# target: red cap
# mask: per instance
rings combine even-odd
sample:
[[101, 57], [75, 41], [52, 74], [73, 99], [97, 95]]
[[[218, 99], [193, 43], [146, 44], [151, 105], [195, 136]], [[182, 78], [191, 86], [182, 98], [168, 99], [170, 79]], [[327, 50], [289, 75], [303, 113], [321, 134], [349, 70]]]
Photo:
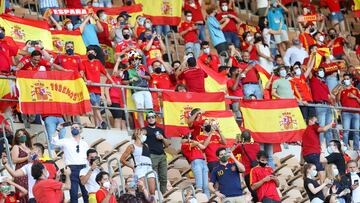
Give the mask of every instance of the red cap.
[[127, 58], [125, 58], [120, 62], [123, 64], [128, 63], [129, 62]]

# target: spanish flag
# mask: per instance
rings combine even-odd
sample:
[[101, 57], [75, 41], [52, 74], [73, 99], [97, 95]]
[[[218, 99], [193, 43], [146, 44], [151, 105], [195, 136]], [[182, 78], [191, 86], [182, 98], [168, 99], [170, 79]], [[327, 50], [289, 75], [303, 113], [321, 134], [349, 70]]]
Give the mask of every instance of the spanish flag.
[[240, 109], [242, 113], [244, 121], [244, 128], [248, 129], [252, 134], [255, 141], [263, 143], [276, 143], [293, 142], [300, 141], [303, 133], [306, 127], [303, 117], [297, 103], [295, 99], [283, 99], [279, 100], [255, 100], [257, 101], [249, 100], [244, 100], [240, 101]]
[[207, 73], [208, 77], [206, 78], [205, 79], [205, 88], [206, 92], [226, 92], [227, 90], [226, 84], [227, 80], [226, 76], [221, 74], [210, 68], [201, 61], [197, 59], [197, 63], [198, 67], [202, 69]]
[[74, 43], [74, 52], [80, 55], [86, 55], [86, 47], [83, 41], [81, 33], [77, 30], [73, 31], [66, 31], [64, 30], [60, 31], [56, 30], [52, 30], [50, 31], [51, 35], [51, 38], [53, 47], [51, 50], [56, 53], [65, 53], [65, 43], [69, 41], [75, 42]]
[[104, 12], [108, 15], [107, 20], [106, 20], [109, 26], [109, 30], [111, 30], [115, 27], [116, 23], [116, 20], [120, 13], [124, 11], [127, 11], [130, 16], [131, 16], [128, 21], [133, 26], [135, 26], [136, 21], [136, 17], [140, 15], [140, 16], [143, 15], [143, 11], [142, 6], [141, 4], [135, 4], [135, 5], [107, 8], [94, 7], [91, 9], [93, 9], [95, 13], [99, 10], [104, 10]]
[[[220, 92], [215, 93], [211, 93], [177, 92], [163, 92], [163, 101], [164, 123], [165, 129], [167, 136], [173, 137], [174, 136], [180, 136], [189, 131], [187, 123], [190, 116], [190, 112], [195, 108], [199, 108], [204, 111], [220, 111], [225, 110], [225, 102], [224, 93]], [[223, 117], [227, 117], [225, 113]], [[208, 114], [211, 116], [214, 114]]]
[[45, 71], [17, 71], [17, 85], [19, 93], [20, 112], [27, 114], [51, 114], [74, 115], [80, 115], [91, 111], [91, 108], [88, 90], [84, 82], [79, 73], [73, 72]]
[[262, 88], [265, 89], [265, 87], [271, 76], [270, 73], [267, 72], [263, 67], [258, 64], [256, 64], [255, 67], [257, 71], [262, 84]]
[[143, 8], [144, 16], [151, 19], [153, 24], [156, 25], [169, 25], [176, 26], [180, 23], [181, 19], [183, 2], [182, 0], [136, 0], [135, 2], [139, 4], [142, 4]]
[[315, 58], [315, 65], [313, 70], [316, 71], [317, 71], [318, 68], [322, 61], [322, 59], [325, 55], [325, 57], [329, 57], [330, 55], [330, 49], [328, 48], [319, 48], [316, 53]]
[[[16, 90], [14, 85], [14, 81], [12, 80], [4, 79], [0, 79], [0, 99], [12, 99], [16, 100], [17, 98]], [[16, 102], [4, 101], [0, 101], [0, 112], [2, 112], [6, 107], [10, 106], [14, 106], [18, 103]]]
[[0, 0], [0, 14], [6, 13], [5, 12], [5, 0]]

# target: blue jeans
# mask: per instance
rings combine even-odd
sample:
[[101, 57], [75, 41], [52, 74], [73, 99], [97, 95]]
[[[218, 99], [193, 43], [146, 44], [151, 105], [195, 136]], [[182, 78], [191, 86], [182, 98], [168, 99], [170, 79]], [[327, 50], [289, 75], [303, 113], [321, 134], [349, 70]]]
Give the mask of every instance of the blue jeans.
[[261, 143], [260, 146], [261, 150], [265, 151], [268, 156], [268, 165], [272, 167], [274, 170], [275, 168], [275, 164], [273, 158], [273, 145], [269, 143]]
[[[48, 138], [50, 142], [50, 149], [54, 149], [54, 147], [51, 143], [52, 137], [54, 134], [56, 130], [58, 124], [64, 122], [64, 119], [60, 117], [51, 116], [47, 116], [44, 121], [47, 134]], [[59, 139], [61, 139], [65, 137], [66, 131], [64, 128], [62, 128], [59, 133]]]
[[[56, 9], [59, 7], [48, 7], [44, 8], [40, 8], [40, 11], [41, 15], [45, 15], [43, 14], [45, 13], [47, 9]], [[52, 16], [55, 20], [59, 22], [60, 19], [58, 15], [56, 15], [52, 14]], [[36, 40], [41, 40], [39, 39], [38, 39]]]
[[85, 168], [87, 166], [85, 165], [71, 165], [67, 166], [71, 169], [71, 173], [70, 178], [71, 182], [70, 197], [70, 202], [73, 203], [78, 203], [78, 193], [79, 185], [82, 195], [82, 197], [84, 201], [84, 203], [88, 203], [88, 193], [84, 185], [81, 184], [79, 174], [81, 169]]
[[[318, 120], [320, 126], [322, 127], [331, 123], [332, 119], [332, 110], [329, 108], [323, 108], [317, 107], [315, 108], [316, 114], [316, 116]], [[328, 145], [331, 139], [332, 141], [332, 138], [333, 140], [331, 131], [330, 129], [325, 132], [325, 137], [326, 145]], [[324, 133], [320, 133], [320, 143], [323, 143], [324, 139]]]
[[[351, 125], [353, 130], [359, 130], [360, 115], [358, 113], [346, 112], [342, 112], [342, 122], [344, 130], [343, 133], [343, 142], [347, 145], [345, 146], [349, 146], [349, 130]], [[354, 146], [354, 150], [359, 150], [359, 133], [358, 131], [356, 132], [352, 132], [353, 134]]]
[[198, 37], [200, 41], [206, 41], [206, 40], [205, 25], [201, 24], [197, 24], [197, 27], [199, 31]]
[[161, 34], [165, 36], [170, 30], [170, 26], [168, 25], [156, 25], [155, 29], [156, 29], [157, 34], [160, 34], [161, 36]]
[[200, 44], [196, 42], [189, 42], [185, 44], [185, 48], [186, 52], [192, 52], [194, 54], [195, 58], [198, 58], [200, 54]]
[[330, 15], [330, 20], [336, 22], [340, 22], [344, 20], [344, 17], [342, 13], [340, 12], [331, 12]]
[[252, 94], [256, 95], [257, 99], [261, 99], [263, 98], [263, 94], [262, 92], [259, 84], [244, 84], [243, 87], [243, 92], [246, 98], [249, 98], [251, 94]]
[[210, 197], [210, 193], [208, 187], [208, 171], [209, 171], [207, 166], [205, 160], [201, 159], [196, 159], [191, 162], [191, 167], [195, 178], [195, 182], [196, 188], [201, 189], [202, 189], [203, 193]]
[[326, 77], [325, 81], [327, 85], [330, 92], [337, 86], [339, 82], [337, 78], [338, 77], [335, 77], [331, 75], [330, 75]]
[[240, 48], [240, 39], [237, 34], [236, 32], [223, 32], [225, 36], [226, 40], [228, 43], [232, 43], [234, 44], [236, 48]]

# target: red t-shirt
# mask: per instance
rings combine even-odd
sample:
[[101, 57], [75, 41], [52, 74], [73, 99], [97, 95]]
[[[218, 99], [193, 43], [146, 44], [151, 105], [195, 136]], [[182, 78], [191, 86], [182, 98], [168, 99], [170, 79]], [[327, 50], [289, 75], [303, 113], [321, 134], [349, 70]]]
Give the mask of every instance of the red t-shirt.
[[195, 6], [196, 7], [191, 7], [189, 3], [190, 2], [185, 2], [183, 9], [185, 11], [191, 11], [192, 13], [192, 21], [196, 23], [196, 22], [200, 21], [204, 21], [203, 15], [201, 10], [201, 6], [198, 1], [199, 0], [194, 0]]
[[195, 140], [196, 140], [197, 136], [199, 136], [201, 132], [202, 126], [204, 124], [204, 120], [200, 118], [198, 122], [197, 120], [194, 121], [192, 126], [190, 127], [189, 127], [192, 131], [192, 139]]
[[318, 102], [329, 102], [329, 97], [330, 93], [328, 87], [325, 82], [322, 81], [318, 78], [314, 76], [310, 79], [310, 88], [312, 93], [313, 101]]
[[[195, 42], [198, 41], [198, 35], [197, 30], [193, 30], [188, 32], [182, 36], [184, 39], [185, 43], [191, 42]], [[193, 27], [194, 25], [194, 23], [193, 22], [189, 22], [183, 21], [185, 22], [181, 22], [179, 28], [178, 32], [180, 33], [181, 32], [188, 30], [188, 29]]]
[[180, 74], [178, 78], [180, 80], [185, 80], [185, 82], [189, 92], [197, 92], [202, 93], [200, 92], [205, 92], [205, 79], [208, 75], [202, 69], [198, 68], [189, 68]]
[[321, 152], [319, 133], [318, 130], [321, 127], [317, 124], [313, 124], [315, 125], [308, 125], [303, 134], [302, 139], [302, 155], [305, 156], [312, 154], [320, 154]]
[[[299, 35], [299, 39], [306, 51], [309, 51], [309, 47], [312, 45], [316, 44], [316, 42], [314, 38], [308, 33], [307, 32], [303, 32]], [[304, 63], [305, 65], [305, 62]]]
[[[278, 194], [276, 184], [277, 183], [273, 180], [266, 182], [263, 184], [256, 190], [259, 202], [260, 201], [262, 201], [264, 197], [266, 197], [276, 201], [281, 201], [281, 199]], [[273, 171], [271, 167], [267, 166], [266, 167], [256, 166], [257, 167], [252, 168], [250, 174], [250, 185], [251, 185], [258, 182], [266, 177], [270, 175], [272, 175]]]
[[344, 48], [344, 38], [340, 37], [337, 37], [334, 41], [333, 45], [331, 45], [333, 46], [328, 48], [332, 48], [333, 55], [336, 56], [340, 55], [345, 54], [344, 50], [343, 46]]
[[[229, 96], [234, 96], [241, 97], [245, 96], [243, 94], [243, 90], [240, 82], [238, 83], [237, 88], [234, 92], [232, 89], [232, 87], [236, 81], [233, 79], [231, 78], [227, 80], [227, 88]], [[231, 100], [234, 102], [238, 101], [240, 100]]]
[[37, 203], [48, 203], [51, 199], [51, 202], [61, 202], [63, 199], [63, 191], [61, 190], [63, 183], [52, 179], [48, 179], [44, 180], [38, 180], [35, 184], [32, 189], [33, 191], [34, 197]]
[[45, 67], [46, 71], [50, 71], [51, 67], [51, 63], [50, 62], [46, 60], [41, 58], [39, 62], [36, 66], [33, 66], [31, 62], [30, 61], [30, 56], [26, 56], [24, 57], [19, 61], [24, 65], [22, 69], [23, 70], [27, 70], [38, 71], [41, 66]]
[[[120, 104], [120, 107], [123, 107], [124, 103], [123, 102], [121, 89], [119, 88], [115, 88], [111, 87], [109, 90], [110, 99], [112, 103], [115, 103]], [[121, 85], [122, 83], [122, 79], [119, 77], [115, 76], [111, 76], [112, 80], [118, 85]], [[111, 82], [110, 80], [106, 80], [106, 84], [111, 84]]]
[[[237, 31], [237, 26], [235, 25], [237, 25], [236, 21], [232, 18], [230, 18], [230, 20], [228, 24], [221, 30], [224, 32], [233, 32], [237, 33], [238, 29]], [[223, 18], [230, 14], [236, 16], [238, 15], [232, 10], [228, 10], [227, 12], [220, 12], [216, 15], [216, 19], [220, 22]]]
[[[102, 201], [106, 196], [108, 193], [108, 191], [106, 189], [102, 188], [100, 188], [96, 193], [96, 198], [97, 202], [102, 202]], [[116, 198], [113, 194], [112, 194], [108, 203], [117, 203]]]
[[[233, 151], [234, 156], [237, 157], [236, 155], [240, 154], [241, 156], [241, 162], [244, 164], [245, 168], [245, 175], [249, 174], [251, 169], [251, 163], [250, 158], [253, 161], [257, 159], [256, 156], [256, 155], [260, 150], [260, 146], [258, 143], [254, 143], [250, 144], [251, 143], [245, 143], [247, 144], [243, 144], [245, 150], [247, 154], [247, 156], [243, 150], [242, 144], [238, 144], [234, 150]], [[248, 158], [249, 155], [250, 159]]]
[[[100, 74], [106, 75], [106, 71], [105, 68], [99, 60], [95, 59], [91, 61], [87, 60], [83, 60], [82, 62], [82, 66], [86, 79], [94, 83], [100, 83]], [[100, 87], [90, 86], [88, 86], [89, 93], [90, 92], [100, 94], [101, 92], [101, 91]]]
[[122, 52], [127, 48], [132, 48], [139, 49], [139, 47], [136, 41], [130, 39], [126, 40], [125, 39], [123, 40], [119, 43], [116, 46], [115, 52], [118, 53]]
[[[246, 76], [246, 77], [242, 79], [242, 84], [251, 83], [258, 83], [258, 79], [259, 80], [257, 72], [255, 67], [252, 68], [248, 70], [250, 71], [247, 72], [245, 76]], [[245, 63], [241, 62], [243, 63], [239, 63], [238, 67], [243, 71], [246, 69], [249, 64]]]
[[291, 85], [295, 95], [297, 98], [302, 100], [303, 101], [310, 102], [312, 101], [312, 97], [309, 86], [308, 85], [306, 81], [306, 79], [304, 75], [302, 75], [298, 78], [299, 77], [293, 77], [290, 81]]
[[65, 0], [66, 8], [83, 8], [80, 0]]
[[[250, 60], [258, 60], [258, 56], [256, 47], [257, 46], [253, 45], [251, 50], [250, 53]], [[243, 50], [247, 50], [251, 44], [245, 41], [243, 41], [240, 46], [240, 49]]]
[[170, 76], [166, 73], [161, 73], [159, 74], [153, 73], [151, 74], [150, 87], [155, 87], [159, 89], [171, 89], [173, 86], [173, 84]]
[[[14, 194], [7, 195], [5, 198], [5, 199], [4, 203], [16, 203], [19, 198], [20, 200], [20, 194], [18, 193], [12, 193]], [[0, 200], [3, 199], [3, 195], [4, 194], [0, 193]]]
[[10, 67], [12, 64], [12, 57], [17, 55], [18, 51], [18, 48], [15, 43], [11, 37], [5, 37], [4, 39], [0, 40], [0, 62], [1, 60], [0, 67], [0, 73], [1, 71], [6, 72], [10, 72]]
[[[341, 90], [340, 97], [340, 101], [342, 106], [345, 107], [356, 108], [360, 108], [360, 106], [357, 100], [349, 97], [350, 92], [351, 93], [359, 98], [360, 98], [360, 94], [358, 89], [354, 87], [349, 87], [351, 88], [347, 88], [342, 91]], [[347, 112], [360, 113], [357, 111], [349, 111]], [[342, 110], [345, 111], [347, 110]]]
[[321, 2], [325, 5], [327, 5], [331, 13], [332, 12], [339, 12], [341, 11], [340, 6], [339, 0], [321, 0], [324, 2]]
[[[218, 70], [219, 64], [220, 66], [220, 61], [218, 56], [214, 54], [206, 55], [208, 54], [203, 53], [203, 54], [199, 56], [198, 60], [202, 61], [203, 63], [217, 72]], [[208, 64], [205, 64], [205, 62], [208, 58], [210, 55], [211, 59]]]
[[82, 68], [81, 65], [82, 65], [80, 56], [76, 55], [58, 55], [55, 60], [54, 63], [63, 67], [64, 69], [71, 70], [78, 72], [83, 69]]
[[197, 146], [191, 148], [190, 145], [190, 143], [186, 142], [184, 143], [182, 143], [181, 148], [182, 152], [189, 162], [191, 162], [196, 159], [204, 159], [204, 156], [202, 150]]
[[358, 45], [356, 49], [356, 54], [359, 55], [360, 53], [360, 45]]
[[151, 60], [156, 58], [157, 54], [158, 55], [162, 56], [160, 45], [160, 42], [155, 40], [154, 39], [152, 45], [148, 51], [145, 50], [145, 48], [149, 42], [143, 42], [140, 46], [141, 50], [143, 50], [145, 55], [147, 59], [147, 63], [151, 65]]
[[[224, 145], [220, 143], [220, 139], [221, 139], [219, 135], [217, 134], [213, 134], [210, 140], [210, 142], [207, 147], [206, 147], [204, 151], [205, 153], [207, 162], [218, 162], [218, 158], [216, 155], [216, 150], [220, 147], [224, 146]], [[200, 141], [204, 141], [209, 137], [207, 136], [202, 134], [202, 135], [197, 136], [196, 139], [197, 141], [202, 142]]]
[[109, 28], [107, 23], [105, 22], [103, 22], [99, 21], [103, 28], [103, 32], [99, 32], [97, 33], [98, 39], [100, 44], [105, 44], [109, 46], [112, 46], [111, 42], [109, 38], [110, 34], [109, 33]]

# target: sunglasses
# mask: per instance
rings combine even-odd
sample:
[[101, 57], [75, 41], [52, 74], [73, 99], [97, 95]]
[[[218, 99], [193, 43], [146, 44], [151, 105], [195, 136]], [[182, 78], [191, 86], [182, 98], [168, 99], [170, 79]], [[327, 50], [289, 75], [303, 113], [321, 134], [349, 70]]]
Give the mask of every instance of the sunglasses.
[[154, 119], [156, 117], [154, 116], [148, 116], [147, 119]]
[[79, 153], [79, 145], [76, 145], [76, 152]]

